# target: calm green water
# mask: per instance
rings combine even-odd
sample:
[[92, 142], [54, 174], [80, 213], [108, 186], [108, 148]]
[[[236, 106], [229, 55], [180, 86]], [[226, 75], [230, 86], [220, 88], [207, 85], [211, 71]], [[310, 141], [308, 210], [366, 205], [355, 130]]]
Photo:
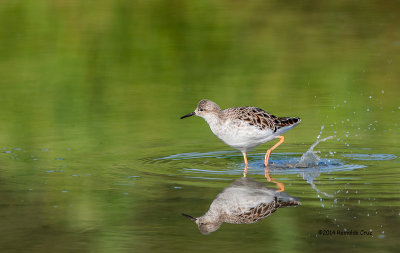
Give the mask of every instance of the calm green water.
[[[398, 250], [400, 219], [400, 71], [400, 3], [396, 1], [374, 2], [357, 1], [309, 2], [265, 1], [22, 1], [5, 1], [0, 2], [0, 252], [303, 252], [336, 252], [350, 249], [354, 252]], [[223, 224], [219, 230], [207, 236], [201, 235], [195, 224], [181, 216], [182, 212], [195, 216], [202, 215], [219, 192], [241, 176], [244, 165], [240, 152], [231, 149], [213, 135], [201, 118], [178, 119], [192, 111], [202, 97], [214, 100], [223, 108], [250, 105], [260, 107], [278, 116], [297, 116], [302, 118], [302, 124], [285, 134], [285, 141], [271, 156], [271, 177], [284, 184], [287, 194], [300, 198], [302, 206], [281, 209], [257, 224], [243, 225]], [[317, 138], [323, 125], [322, 138], [331, 135], [336, 137], [317, 146], [322, 159], [320, 168], [290, 168]], [[249, 177], [273, 187], [264, 177], [263, 155], [273, 142], [258, 147], [249, 154]], [[345, 231], [372, 231], [372, 235], [322, 235], [318, 230]]]

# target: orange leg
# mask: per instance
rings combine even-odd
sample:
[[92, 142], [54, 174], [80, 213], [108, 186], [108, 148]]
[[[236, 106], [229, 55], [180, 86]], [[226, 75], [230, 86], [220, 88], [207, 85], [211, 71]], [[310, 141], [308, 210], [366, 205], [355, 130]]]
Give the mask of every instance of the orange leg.
[[245, 152], [242, 153], [244, 158], [245, 163], [245, 167], [243, 173], [243, 177], [246, 177], [247, 173], [248, 163], [247, 156]]
[[276, 184], [276, 185], [279, 189], [278, 192], [283, 192], [285, 188], [284, 189], [284, 184], [279, 182], [277, 182], [272, 178], [269, 176], [269, 167], [266, 166], [265, 169], [265, 176], [268, 182], [272, 182]]
[[265, 166], [268, 166], [268, 163], [269, 157], [272, 151], [282, 143], [284, 142], [284, 138], [285, 137], [281, 136], [276, 137], [280, 139], [281, 140], [277, 143], [271, 148], [266, 152], [265, 158], [264, 162]]

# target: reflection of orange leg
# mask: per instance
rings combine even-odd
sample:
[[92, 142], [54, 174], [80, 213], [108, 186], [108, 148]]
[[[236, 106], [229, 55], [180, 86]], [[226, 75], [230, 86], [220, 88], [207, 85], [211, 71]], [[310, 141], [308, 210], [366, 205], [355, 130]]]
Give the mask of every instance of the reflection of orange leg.
[[243, 173], [243, 177], [246, 177], [247, 173], [248, 163], [247, 157], [245, 152], [242, 153], [244, 158], [245, 163], [245, 167]]
[[284, 184], [279, 182], [274, 181], [274, 179], [270, 177], [269, 172], [269, 168], [267, 165], [265, 168], [265, 176], [268, 182], [272, 182], [276, 184], [276, 186], [280, 189], [277, 191], [282, 192], [283, 192], [285, 188], [284, 189]]
[[267, 166], [268, 164], [269, 157], [272, 151], [282, 143], [284, 142], [284, 138], [285, 137], [281, 136], [276, 137], [280, 139], [281, 140], [277, 143], [271, 148], [267, 151], [265, 156], [264, 165]]

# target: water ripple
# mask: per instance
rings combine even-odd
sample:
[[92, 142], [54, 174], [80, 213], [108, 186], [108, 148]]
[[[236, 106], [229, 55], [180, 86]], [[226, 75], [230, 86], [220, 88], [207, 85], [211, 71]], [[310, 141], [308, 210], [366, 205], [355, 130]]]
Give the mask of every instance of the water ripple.
[[156, 160], [166, 160], [170, 159], [175, 160], [190, 159], [205, 158], [209, 157], [218, 158], [230, 157], [239, 156], [236, 151], [217, 151], [213, 152], [207, 152], [203, 153], [199, 152], [183, 153], [179, 154], [175, 154], [164, 157], [153, 159]]
[[[215, 175], [242, 175], [244, 166], [241, 154], [234, 151], [216, 151], [214, 152], [197, 152], [174, 154], [159, 158], [153, 158], [151, 162], [163, 163], [178, 162], [186, 162], [184, 166], [179, 171], [190, 174]], [[277, 175], [292, 175], [308, 173], [318, 173], [345, 172], [352, 171], [358, 169], [365, 168], [367, 165], [357, 164], [346, 164], [346, 162], [339, 159], [329, 158], [321, 158], [318, 163], [318, 166], [307, 168], [300, 168], [295, 166], [300, 159], [302, 153], [287, 153], [274, 153], [269, 165], [270, 173]], [[264, 153], [254, 153], [248, 156], [250, 161], [248, 170], [250, 174], [260, 175], [264, 174], [264, 165], [263, 163]], [[344, 155], [344, 157], [356, 158], [365, 157], [361, 154], [353, 154], [350, 156]], [[376, 155], [382, 159], [396, 158], [393, 155], [389, 156]], [[220, 160], [216, 160], [216, 158], [225, 158], [227, 162], [222, 165]], [[194, 161], [190, 162], [191, 158]]]
[[373, 161], [379, 161], [392, 160], [397, 158], [398, 157], [392, 154], [342, 154], [343, 157], [349, 158], [353, 160]]

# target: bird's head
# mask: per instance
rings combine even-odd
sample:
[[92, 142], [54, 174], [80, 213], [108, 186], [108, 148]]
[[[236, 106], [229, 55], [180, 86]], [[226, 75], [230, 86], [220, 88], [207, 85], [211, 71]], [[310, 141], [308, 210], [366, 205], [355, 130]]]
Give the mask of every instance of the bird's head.
[[215, 103], [212, 101], [205, 99], [204, 99], [199, 102], [195, 111], [181, 117], [181, 119], [195, 115], [206, 119], [209, 115], [218, 114], [221, 110], [219, 106]]
[[222, 222], [218, 221], [213, 222], [208, 220], [204, 217], [203, 216], [198, 218], [196, 218], [186, 214], [181, 214], [185, 217], [195, 222], [198, 226], [199, 230], [201, 233], [206, 235], [211, 233], [215, 231], [221, 226]]

